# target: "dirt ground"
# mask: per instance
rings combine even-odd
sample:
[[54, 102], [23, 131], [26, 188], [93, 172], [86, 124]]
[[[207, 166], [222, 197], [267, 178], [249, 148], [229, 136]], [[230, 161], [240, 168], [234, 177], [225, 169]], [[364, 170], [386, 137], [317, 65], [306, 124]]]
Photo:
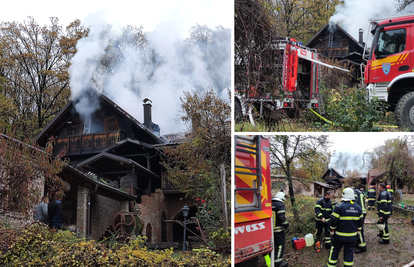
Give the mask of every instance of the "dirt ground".
[[[411, 217], [394, 212], [389, 220], [390, 240], [390, 244], [384, 245], [377, 243], [380, 239], [377, 235], [378, 231], [376, 227], [377, 217], [377, 212], [369, 209], [365, 222], [364, 227], [367, 249], [366, 253], [354, 254], [354, 266], [357, 267], [395, 267], [400, 267], [414, 261], [414, 227], [411, 223]], [[296, 250], [292, 248], [291, 239], [287, 240], [283, 260], [288, 262], [290, 266], [323, 266], [327, 263], [329, 251], [324, 248], [317, 254], [313, 246]], [[337, 266], [343, 266], [343, 250], [341, 250]], [[263, 261], [259, 261], [259, 267], [266, 266]], [[287, 233], [287, 237], [292, 236], [292, 233]]]

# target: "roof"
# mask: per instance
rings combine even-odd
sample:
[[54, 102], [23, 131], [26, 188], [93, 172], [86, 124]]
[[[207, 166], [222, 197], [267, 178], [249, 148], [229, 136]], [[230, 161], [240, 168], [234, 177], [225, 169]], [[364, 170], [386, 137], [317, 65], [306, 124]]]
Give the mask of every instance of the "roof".
[[368, 172], [371, 177], [376, 177], [383, 174], [385, 171], [378, 169], [370, 169], [372, 170], [368, 170], [370, 171]]
[[65, 168], [62, 172], [61, 175], [65, 176], [65, 173], [68, 173], [76, 176], [76, 177], [81, 179], [85, 182], [91, 185], [92, 188], [96, 186], [97, 186], [97, 191], [101, 194], [114, 199], [134, 200], [138, 197], [134, 195], [126, 192], [122, 189], [116, 188], [108, 184], [103, 182], [88, 174], [84, 173], [68, 164], [66, 164]]
[[113, 174], [117, 177], [119, 173], [127, 173], [132, 171], [139, 172], [144, 175], [153, 178], [158, 178], [158, 175], [149, 170], [145, 167], [130, 159], [120, 156], [105, 152], [102, 152], [81, 162], [77, 164], [77, 167], [82, 167], [87, 166], [87, 169], [100, 174], [106, 173], [110, 175]]
[[[60, 111], [36, 137], [34, 141], [40, 144], [46, 143], [48, 138], [47, 133], [52, 129], [59, 126], [61, 121], [67, 121], [71, 116], [71, 112], [70, 112], [73, 107], [73, 100], [70, 100]], [[161, 144], [167, 141], [163, 138], [159, 137], [156, 135], [146, 127], [118, 105], [102, 93], [98, 95], [101, 100], [105, 102], [117, 110], [121, 114], [122, 114], [130, 120], [134, 126], [143, 131], [147, 134], [151, 136], [156, 142]], [[57, 130], [58, 128], [54, 129]]]
[[364, 46], [362, 45], [356, 40], [346, 31], [336, 23], [330, 22], [328, 22], [311, 40], [307, 42], [306, 46], [310, 47], [313, 43], [314, 42], [319, 39], [323, 32], [329, 27], [333, 24], [339, 30], [347, 35], [351, 40], [357, 44], [362, 48], [364, 48]]
[[335, 188], [330, 185], [329, 184], [317, 181], [309, 181], [312, 182], [323, 187], [334, 189]]

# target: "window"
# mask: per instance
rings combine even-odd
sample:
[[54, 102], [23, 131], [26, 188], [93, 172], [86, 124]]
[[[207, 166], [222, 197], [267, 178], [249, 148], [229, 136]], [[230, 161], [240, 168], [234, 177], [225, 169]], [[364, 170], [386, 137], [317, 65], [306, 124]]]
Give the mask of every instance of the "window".
[[386, 56], [402, 52], [405, 50], [406, 42], [406, 29], [394, 29], [396, 30], [392, 30], [380, 32], [378, 40], [376, 46], [376, 53], [377, 57], [379, 55]]

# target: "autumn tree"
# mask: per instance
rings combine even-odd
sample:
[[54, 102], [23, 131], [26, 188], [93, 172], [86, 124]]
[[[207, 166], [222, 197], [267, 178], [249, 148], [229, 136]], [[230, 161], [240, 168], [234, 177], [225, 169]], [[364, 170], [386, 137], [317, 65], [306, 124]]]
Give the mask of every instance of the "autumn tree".
[[290, 196], [290, 200], [292, 204], [295, 220], [300, 220], [298, 206], [294, 203], [296, 202], [293, 188], [292, 171], [293, 164], [296, 159], [301, 159], [305, 161], [310, 160], [319, 154], [325, 152], [330, 144], [329, 141], [328, 136], [324, 135], [315, 136], [313, 135], [276, 135], [271, 138], [270, 147], [270, 153], [271, 167], [282, 169], [286, 177], [289, 187], [288, 195]]
[[375, 149], [372, 155], [372, 162], [373, 168], [381, 169], [385, 171], [386, 173], [385, 177], [389, 179], [391, 183], [391, 187], [395, 190], [397, 188], [402, 189], [404, 185], [410, 186], [414, 186], [414, 156], [413, 143], [414, 141], [411, 136], [404, 136], [399, 138], [386, 140], [385, 144]]
[[44, 125], [56, 115], [67, 102], [70, 96], [68, 68], [70, 64], [70, 60], [76, 51], [76, 41], [87, 34], [87, 30], [82, 27], [79, 20], [73, 22], [64, 30], [56, 17], [50, 18], [50, 25], [41, 26], [31, 17], [22, 23], [12, 22], [0, 22], [0, 46], [1, 50], [0, 65], [0, 76], [6, 78], [5, 89], [2, 93], [14, 106], [18, 110], [6, 118], [16, 129], [16, 136], [20, 139], [33, 137]]
[[15, 210], [21, 212], [27, 218], [34, 205], [39, 203], [42, 187], [46, 186], [48, 192], [61, 192], [62, 185], [61, 180], [57, 175], [63, 168], [66, 162], [61, 160], [61, 155], [55, 158], [51, 157], [53, 140], [49, 140], [44, 151], [40, 149], [35, 145], [30, 145], [1, 134], [0, 137], [0, 209], [4, 212]]
[[312, 157], [305, 160], [302, 158], [297, 158], [294, 163], [296, 167], [295, 168], [295, 172], [294, 176], [296, 177], [318, 181], [322, 180], [322, 175], [325, 173], [329, 166], [331, 155], [330, 151], [319, 151], [321, 152]]
[[228, 206], [230, 203], [230, 185], [231, 141], [230, 123], [229, 119], [231, 112], [228, 102], [218, 97], [212, 90], [203, 93], [194, 91], [193, 93], [186, 92], [181, 101], [181, 108], [183, 113], [182, 120], [190, 126], [190, 130], [184, 142], [175, 147], [167, 147], [164, 151], [166, 158], [163, 163], [168, 172], [168, 178], [178, 190], [186, 192], [186, 197], [205, 201], [204, 205], [200, 206], [197, 216], [201, 221], [205, 230], [221, 228], [230, 225], [230, 221], [225, 221], [225, 217], [230, 218], [227, 214], [223, 214], [223, 207], [221, 181], [221, 166], [224, 166], [226, 181], [227, 198], [224, 205]]
[[311, 37], [315, 35], [319, 30], [329, 22], [330, 17], [334, 14], [336, 5], [340, 4], [340, 0], [317, 0], [313, 1], [293, 0], [275, 0], [274, 5], [275, 15], [272, 23], [281, 36], [285, 36], [297, 39], [298, 41], [305, 42], [309, 41]]

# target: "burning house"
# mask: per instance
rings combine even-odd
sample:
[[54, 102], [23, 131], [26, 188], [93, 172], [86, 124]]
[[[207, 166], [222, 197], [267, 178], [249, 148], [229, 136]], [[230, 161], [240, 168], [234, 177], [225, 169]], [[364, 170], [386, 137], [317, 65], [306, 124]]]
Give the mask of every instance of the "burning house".
[[149, 242], [177, 242], [182, 240], [183, 227], [166, 221], [171, 220], [183, 220], [182, 209], [186, 204], [190, 209], [190, 216], [194, 216], [196, 211], [191, 200], [184, 199], [185, 194], [176, 190], [168, 180], [165, 169], [160, 163], [162, 159], [162, 147], [167, 144], [167, 140], [159, 136], [160, 128], [151, 120], [151, 101], [146, 99], [143, 104], [144, 114], [144, 124], [138, 121], [106, 96], [101, 94], [96, 96], [93, 100], [97, 106], [89, 116], [80, 115], [75, 108], [77, 101], [70, 101], [44, 129], [34, 140], [43, 147], [49, 138], [53, 136], [56, 142], [54, 149], [54, 155], [65, 150], [65, 157], [69, 158], [69, 164], [62, 173], [61, 177], [68, 185], [63, 201], [65, 212], [65, 220], [66, 224], [75, 226], [78, 232], [97, 240], [104, 238], [111, 231], [115, 231], [112, 227], [117, 213], [121, 211], [133, 212], [141, 221], [140, 229]]
[[332, 22], [329, 22], [313, 37], [306, 44], [306, 46], [317, 50], [319, 54], [327, 58], [334, 59], [340, 62], [346, 62], [349, 66], [353, 67], [352, 74], [353, 81], [351, 82], [354, 84], [358, 83], [362, 76], [361, 69], [361, 64], [364, 63], [363, 57], [364, 47], [365, 45], [363, 41], [363, 32], [361, 28], [359, 31], [359, 40], [355, 40], [350, 34], [337, 24]]

